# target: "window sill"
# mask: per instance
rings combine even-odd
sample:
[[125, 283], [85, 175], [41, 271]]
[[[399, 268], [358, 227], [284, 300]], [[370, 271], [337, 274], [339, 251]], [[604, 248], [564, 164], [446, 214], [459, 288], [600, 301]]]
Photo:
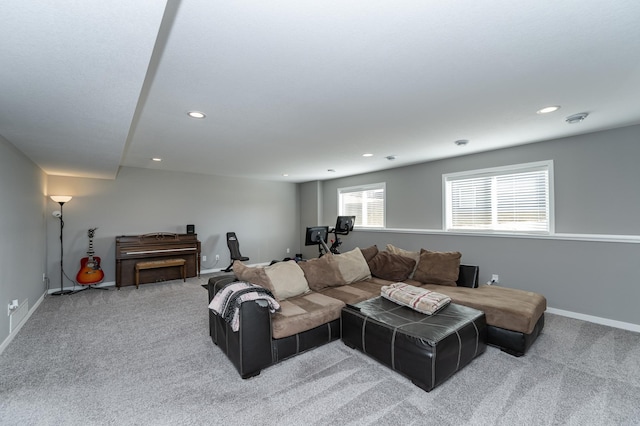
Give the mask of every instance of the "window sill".
[[601, 242], [623, 243], [634, 244], [640, 244], [640, 235], [618, 235], [596, 234], [576, 234], [566, 233], [540, 234], [520, 233], [522, 234], [510, 233], [470, 232], [452, 231], [447, 231], [435, 229], [416, 229], [394, 228], [360, 228], [356, 231], [373, 232], [404, 233], [409, 234], [423, 234], [480, 237], [508, 238], [529, 239], [555, 240], [576, 241]]

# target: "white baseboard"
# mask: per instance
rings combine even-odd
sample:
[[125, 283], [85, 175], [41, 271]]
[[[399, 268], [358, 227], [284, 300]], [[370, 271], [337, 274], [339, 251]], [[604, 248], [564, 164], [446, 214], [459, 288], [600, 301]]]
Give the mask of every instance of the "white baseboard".
[[44, 292], [41, 297], [32, 306], [29, 310], [27, 314], [23, 319], [17, 326], [15, 330], [9, 334], [5, 340], [0, 345], [0, 355], [5, 350], [23, 326], [27, 322], [30, 317], [36, 310], [44, 299], [45, 295]]
[[[113, 282], [104, 282], [97, 284], [91, 286], [95, 287], [111, 287], [115, 286], [115, 281], [111, 281]], [[83, 285], [76, 285], [74, 286], [64, 287], [64, 291], [65, 290], [79, 291], [85, 288], [85, 286]], [[55, 288], [53, 289], [48, 289], [47, 294], [51, 294], [53, 293], [62, 290], [59, 288]]]
[[558, 315], [572, 318], [608, 326], [621, 329], [627, 330], [635, 332], [640, 332], [640, 325], [631, 323], [623, 322], [615, 320], [583, 314], [554, 308], [547, 308], [547, 312]]
[[[224, 271], [222, 270], [227, 268], [213, 268], [215, 269], [211, 269], [201, 270], [201, 275], [210, 273], [214, 273]], [[261, 262], [263, 263], [247, 264], [245, 265], [251, 267], [262, 266], [267, 266], [271, 263], [269, 262]], [[231, 273], [233, 272], [228, 272]]]
[[222, 271], [223, 268], [214, 268], [216, 269], [211, 269], [201, 270], [201, 275], [212, 273], [214, 273]]

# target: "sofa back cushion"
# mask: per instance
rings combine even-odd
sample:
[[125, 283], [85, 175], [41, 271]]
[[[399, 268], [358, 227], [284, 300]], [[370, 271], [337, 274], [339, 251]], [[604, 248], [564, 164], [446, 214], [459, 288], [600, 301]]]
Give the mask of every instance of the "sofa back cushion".
[[403, 256], [414, 260], [414, 268], [410, 273], [408, 278], [412, 279], [420, 259], [420, 251], [411, 251], [399, 248], [391, 244], [387, 244], [386, 247], [387, 251], [394, 254]]
[[413, 279], [425, 284], [435, 284], [451, 286], [457, 286], [456, 282], [458, 278], [461, 256], [461, 252], [433, 252], [421, 249], [420, 254], [420, 258], [414, 274]]
[[278, 262], [272, 265], [264, 267], [248, 267], [241, 262], [236, 260], [233, 266], [234, 273], [238, 279], [244, 281], [259, 285], [270, 290], [277, 300], [283, 300], [309, 292], [310, 290], [302, 269], [292, 260], [284, 262]]
[[381, 251], [368, 262], [369, 268], [373, 276], [383, 279], [396, 282], [401, 282], [407, 279], [413, 271], [416, 263], [413, 259], [396, 254], [391, 253], [387, 251]]
[[275, 290], [271, 283], [270, 278], [266, 274], [264, 267], [250, 267], [238, 260], [235, 260], [233, 264], [233, 271], [238, 280], [259, 285], [271, 291], [275, 296]]
[[371, 261], [370, 260], [374, 258], [376, 254], [378, 254], [379, 251], [376, 244], [371, 246], [366, 248], [360, 248], [361, 252], [367, 263]]
[[319, 258], [309, 260], [298, 263], [303, 272], [310, 289], [314, 291], [318, 291], [328, 287], [341, 286], [346, 283], [340, 272], [337, 261], [332, 254], [326, 254]]
[[346, 284], [348, 284], [368, 279], [372, 276], [368, 265], [360, 249], [356, 247], [355, 249], [341, 254], [335, 255], [335, 259], [337, 260], [340, 272]]

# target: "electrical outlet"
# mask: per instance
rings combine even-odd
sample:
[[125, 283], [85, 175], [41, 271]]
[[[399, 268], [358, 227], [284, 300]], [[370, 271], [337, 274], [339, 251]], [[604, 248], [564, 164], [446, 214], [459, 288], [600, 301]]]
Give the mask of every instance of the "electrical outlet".
[[202, 255], [204, 256], [202, 256], [202, 260], [204, 263], [207, 259], [207, 256]]
[[290, 248], [287, 248], [286, 251], [287, 254], [291, 253], [290, 252]]
[[218, 261], [220, 260], [220, 255], [218, 254], [215, 255], [215, 260]]
[[43, 282], [46, 282], [46, 273], [44, 273], [43, 272], [42, 277]]
[[8, 308], [7, 315], [10, 316], [12, 312], [18, 308], [19, 307], [19, 303], [18, 299], [14, 299], [16, 300], [12, 300], [11, 303], [8, 304]]
[[499, 275], [497, 274], [492, 274], [492, 278], [491, 279], [492, 283], [499, 283]]

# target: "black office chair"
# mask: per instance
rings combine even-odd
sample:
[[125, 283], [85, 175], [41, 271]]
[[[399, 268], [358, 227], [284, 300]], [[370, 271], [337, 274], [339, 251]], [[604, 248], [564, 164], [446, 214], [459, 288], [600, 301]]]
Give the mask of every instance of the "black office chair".
[[229, 266], [222, 271], [227, 272], [232, 271], [233, 264], [235, 260], [248, 261], [249, 257], [242, 256], [240, 252], [239, 245], [235, 232], [229, 232], [226, 234], [227, 238], [227, 244], [230, 251], [231, 262]]

